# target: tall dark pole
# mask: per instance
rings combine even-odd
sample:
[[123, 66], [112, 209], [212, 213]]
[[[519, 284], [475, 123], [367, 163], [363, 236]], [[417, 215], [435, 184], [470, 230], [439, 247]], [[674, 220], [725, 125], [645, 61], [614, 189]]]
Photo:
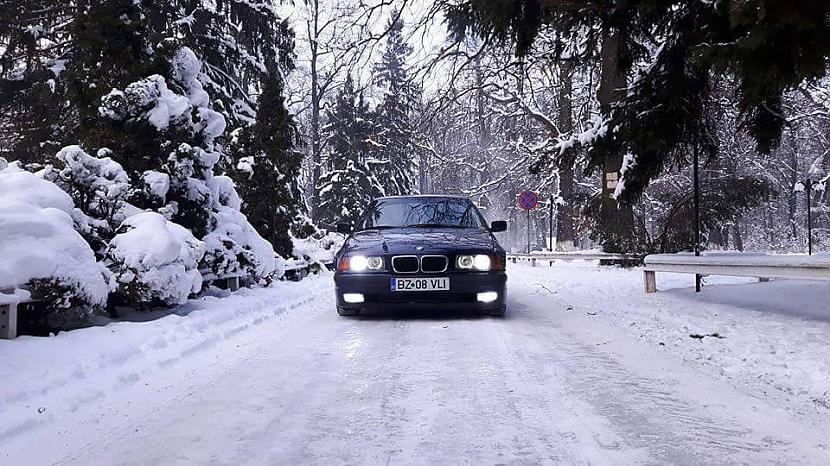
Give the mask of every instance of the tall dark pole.
[[553, 230], [554, 226], [553, 218], [554, 218], [553, 198], [552, 195], [549, 204], [549, 250], [552, 252], [554, 248], [553, 245], [553, 238], [554, 234]]
[[807, 210], [808, 248], [808, 255], [812, 255], [812, 232], [811, 209], [811, 200], [812, 182], [809, 177], [806, 181], [806, 187], [805, 185], [806, 193]]
[[[698, 149], [696, 146], [693, 153], [694, 172], [693, 170], [694, 186], [694, 212], [695, 234], [695, 243], [694, 248], [695, 256], [700, 256], [700, 204], [699, 173], [699, 162]], [[696, 292], [700, 292], [701, 288], [701, 277], [699, 274], [695, 274], [695, 286]]]

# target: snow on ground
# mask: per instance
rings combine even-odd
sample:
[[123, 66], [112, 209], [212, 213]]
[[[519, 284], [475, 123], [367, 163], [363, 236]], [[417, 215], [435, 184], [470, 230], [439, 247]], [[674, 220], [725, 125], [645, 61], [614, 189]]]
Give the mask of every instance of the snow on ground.
[[694, 293], [692, 274], [657, 273], [659, 293], [646, 295], [643, 290], [641, 269], [608, 268], [580, 261], [533, 268], [520, 265], [513, 266], [538, 289], [537, 293], [572, 311], [605, 320], [638, 338], [681, 355], [686, 361], [759, 395], [780, 401], [794, 411], [830, 417], [830, 282], [783, 280], [761, 283], [753, 279], [730, 277], [708, 277], [702, 293]]
[[467, 313], [392, 312], [346, 319], [335, 315], [330, 276], [193, 301], [173, 314], [148, 322], [121, 322], [44, 339], [28, 337], [0, 344], [1, 380], [15, 382], [0, 387], [0, 464], [431, 464], [468, 462], [473, 464], [768, 463], [826, 464], [830, 454], [828, 409], [814, 399], [826, 389], [830, 317], [823, 314], [830, 284], [789, 281], [758, 283], [722, 277], [698, 295], [690, 292], [691, 276], [658, 274], [659, 294], [644, 295], [641, 272], [577, 262], [548, 268], [509, 264], [509, 311], [504, 319], [481, 317]]
[[260, 289], [245, 289], [226, 297], [209, 296], [191, 301], [165, 316], [160, 310], [153, 314], [137, 313], [128, 317], [137, 320], [158, 317], [151, 321], [120, 321], [101, 326], [66, 332], [47, 338], [23, 336], [13, 341], [0, 340], [0, 381], [0, 410], [3, 414], [0, 426], [0, 445], [4, 438], [24, 434], [28, 430], [57, 418], [65, 418], [86, 404], [95, 403], [107, 395], [152, 377], [160, 370], [188, 356], [202, 357], [218, 342], [250, 327], [261, 324], [307, 302], [315, 291], [329, 284], [330, 276], [308, 278], [301, 284], [278, 282], [272, 287]]

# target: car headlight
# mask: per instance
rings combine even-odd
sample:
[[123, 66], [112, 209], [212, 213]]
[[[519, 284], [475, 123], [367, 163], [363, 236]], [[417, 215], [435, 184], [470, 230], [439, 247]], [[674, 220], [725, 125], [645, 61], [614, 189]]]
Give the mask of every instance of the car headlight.
[[479, 254], [475, 255], [460, 255], [457, 257], [456, 266], [460, 269], [472, 269], [482, 271], [487, 271], [491, 269], [491, 259], [489, 255], [483, 254]]
[[379, 270], [383, 269], [383, 258], [379, 256], [367, 256], [358, 255], [352, 256], [343, 257], [338, 265], [338, 269], [342, 271], [348, 270], [358, 272], [369, 270]]

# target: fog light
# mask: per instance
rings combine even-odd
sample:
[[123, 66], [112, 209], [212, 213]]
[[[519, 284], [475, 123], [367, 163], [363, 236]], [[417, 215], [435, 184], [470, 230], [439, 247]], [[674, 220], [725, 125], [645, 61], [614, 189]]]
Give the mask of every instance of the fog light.
[[477, 301], [483, 303], [490, 303], [496, 301], [498, 298], [498, 293], [494, 291], [485, 292], [477, 293]]
[[364, 295], [360, 293], [344, 293], [343, 298], [344, 302], [352, 304], [360, 303], [364, 303]]

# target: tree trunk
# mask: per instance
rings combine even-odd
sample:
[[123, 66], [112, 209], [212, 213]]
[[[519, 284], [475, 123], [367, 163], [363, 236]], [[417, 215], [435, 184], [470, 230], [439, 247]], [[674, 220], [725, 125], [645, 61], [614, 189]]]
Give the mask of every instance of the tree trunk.
[[744, 249], [741, 231], [740, 225], [740, 221], [736, 221], [733, 228], [735, 249], [742, 252]]
[[312, 174], [312, 187], [311, 214], [312, 220], [317, 220], [319, 216], [319, 188], [318, 184], [321, 177], [321, 163], [320, 106], [321, 98], [320, 93], [318, 75], [318, 45], [317, 40], [319, 37], [319, 5], [318, 0], [313, 0], [313, 8], [311, 22], [308, 26], [309, 28], [309, 36], [314, 36], [310, 43], [311, 93], [311, 128]]
[[[615, 190], [623, 159], [622, 154], [605, 154], [603, 165], [601, 203], [599, 223], [599, 237], [605, 252], [632, 252], [636, 250], [636, 241], [634, 233], [634, 222], [633, 209], [631, 205], [618, 203], [612, 196]], [[618, 31], [613, 31], [606, 28], [603, 32], [603, 37], [600, 54], [601, 64], [600, 85], [598, 91], [598, 98], [601, 112], [604, 116], [608, 116], [614, 103], [620, 100], [626, 86], [626, 77], [624, 71], [620, 69], [619, 57], [621, 50], [621, 43]]]
[[[563, 202], [558, 207], [556, 213], [556, 250], [561, 251], [574, 250], [574, 171], [575, 157], [570, 154], [560, 158], [558, 162], [559, 176], [559, 195]], [[560, 78], [558, 120], [560, 133], [567, 134], [573, 132], [573, 121], [572, 100], [574, 63], [569, 60], [565, 60], [560, 63]]]

